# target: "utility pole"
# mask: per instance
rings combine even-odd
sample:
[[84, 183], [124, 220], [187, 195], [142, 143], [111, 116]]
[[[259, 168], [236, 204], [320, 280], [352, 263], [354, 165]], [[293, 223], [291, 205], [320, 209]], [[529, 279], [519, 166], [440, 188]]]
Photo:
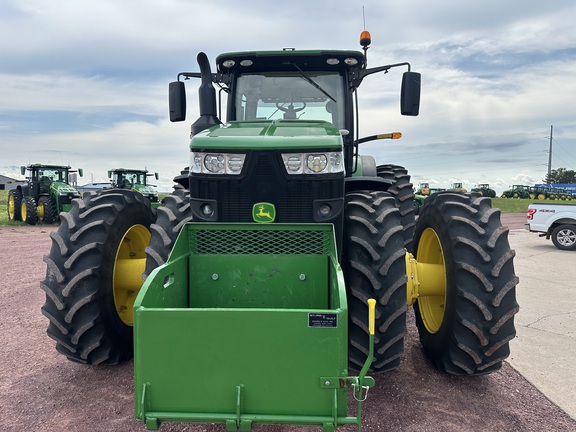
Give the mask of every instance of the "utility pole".
[[553, 125], [551, 125], [550, 138], [549, 145], [549, 149], [548, 168], [548, 175], [547, 180], [549, 180], [551, 175], [552, 152], [553, 132]]

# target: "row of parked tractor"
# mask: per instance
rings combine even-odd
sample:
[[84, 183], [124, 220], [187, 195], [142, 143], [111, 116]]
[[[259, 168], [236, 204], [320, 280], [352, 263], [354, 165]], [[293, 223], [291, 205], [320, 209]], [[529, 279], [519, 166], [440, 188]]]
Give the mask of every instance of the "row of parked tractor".
[[[424, 197], [428, 196], [434, 193], [446, 191], [452, 191], [465, 193], [469, 191], [465, 188], [464, 188], [461, 182], [456, 182], [452, 184], [450, 188], [431, 188], [427, 182], [419, 183], [418, 189], [417, 187], [416, 191], [416, 195], [420, 195]], [[471, 189], [471, 192], [477, 192], [484, 196], [492, 198], [496, 197], [496, 191], [490, 188], [489, 184], [480, 184]]]
[[534, 199], [541, 200], [549, 199], [552, 200], [576, 200], [576, 193], [574, 193], [570, 190], [563, 188], [556, 188], [545, 186], [536, 186], [514, 185], [508, 190], [504, 191], [501, 197], [506, 198]]
[[[9, 191], [7, 207], [9, 221], [20, 221], [32, 225], [38, 223], [51, 224], [59, 220], [60, 213], [69, 211], [73, 198], [80, 198], [81, 194], [76, 184], [77, 175], [83, 176], [83, 169], [74, 169], [70, 166], [60, 165], [32, 164], [26, 166], [21, 166], [21, 174], [27, 178], [24, 183]], [[135, 190], [145, 196], [150, 201], [152, 208], [160, 205], [156, 188], [148, 183], [148, 177], [154, 176], [158, 180], [158, 173], [150, 173], [146, 170], [138, 170], [119, 168], [108, 171], [109, 182], [101, 188], [114, 188]]]
[[[509, 189], [504, 191], [500, 197], [505, 198], [534, 199], [541, 200], [549, 199], [552, 200], [576, 200], [576, 193], [564, 188], [556, 188], [548, 186], [536, 186], [514, 185]], [[430, 188], [429, 183], [420, 183], [416, 191], [417, 201], [419, 196], [422, 201], [429, 195], [437, 192], [446, 191], [468, 192], [462, 185], [462, 183], [453, 183], [449, 189], [443, 188]], [[476, 192], [491, 198], [496, 198], [496, 191], [491, 188], [489, 184], [480, 184], [471, 189], [471, 192]]]

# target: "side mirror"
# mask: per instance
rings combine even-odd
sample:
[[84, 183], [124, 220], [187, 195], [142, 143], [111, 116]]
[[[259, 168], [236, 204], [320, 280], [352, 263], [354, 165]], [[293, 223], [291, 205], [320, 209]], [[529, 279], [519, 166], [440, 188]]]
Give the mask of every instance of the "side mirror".
[[154, 175], [155, 175], [155, 179], [158, 180], [159, 178], [158, 172], [155, 172]]
[[112, 171], [110, 170], [106, 173], [108, 174], [108, 178], [111, 178], [112, 176]]
[[186, 98], [185, 85], [183, 81], [179, 81], [169, 83], [169, 101], [170, 121], [175, 122], [184, 121], [186, 118]]
[[416, 116], [419, 114], [421, 82], [421, 74], [416, 72], [404, 72], [402, 80], [401, 95], [401, 115]]
[[22, 166], [20, 167], [21, 175], [23, 175], [24, 176], [26, 172], [26, 166]]
[[79, 176], [82, 177], [83, 177], [83, 169], [81, 168], [79, 168], [78, 171]]

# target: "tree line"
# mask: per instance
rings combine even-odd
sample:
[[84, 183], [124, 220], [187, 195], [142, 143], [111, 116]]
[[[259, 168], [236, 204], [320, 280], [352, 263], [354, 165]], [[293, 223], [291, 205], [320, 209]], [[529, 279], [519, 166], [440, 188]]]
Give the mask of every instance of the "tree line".
[[556, 169], [552, 169], [550, 173], [545, 176], [542, 182], [549, 184], [557, 184], [555, 183], [565, 184], [576, 183], [576, 171], [572, 170], [569, 170], [565, 168], [560, 168]]

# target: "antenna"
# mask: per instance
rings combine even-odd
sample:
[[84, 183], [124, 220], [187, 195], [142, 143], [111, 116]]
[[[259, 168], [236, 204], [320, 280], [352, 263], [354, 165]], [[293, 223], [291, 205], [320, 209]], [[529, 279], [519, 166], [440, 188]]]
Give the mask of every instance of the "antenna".
[[366, 25], [365, 12], [365, 8], [366, 7], [362, 6], [363, 22], [363, 29], [366, 30]]

